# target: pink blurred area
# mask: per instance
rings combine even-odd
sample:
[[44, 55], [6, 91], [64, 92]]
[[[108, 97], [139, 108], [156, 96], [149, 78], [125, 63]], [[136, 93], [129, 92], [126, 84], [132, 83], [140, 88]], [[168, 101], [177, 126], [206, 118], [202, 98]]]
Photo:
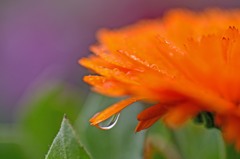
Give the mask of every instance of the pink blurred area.
[[227, 1], [221, 0], [180, 0], [170, 0], [166, 1], [160, 0], [71, 0], [45, 0], [41, 1], [33, 0], [8, 0], [0, 1], [0, 112], [0, 120], [6, 120], [11, 119], [14, 111], [25, 92], [35, 81], [40, 79], [44, 81], [51, 79], [63, 80], [71, 83], [78, 87], [82, 87], [81, 78], [86, 71], [77, 64], [78, 59], [89, 54], [88, 47], [90, 44], [94, 43], [96, 30], [103, 27], [119, 27], [136, 21], [142, 18], [152, 18], [160, 16], [165, 11], [170, 8], [177, 7], [185, 7], [195, 9], [201, 9], [207, 7], [212, 7], [220, 6], [225, 8], [238, 7], [240, 1], [236, 0], [231, 0]]

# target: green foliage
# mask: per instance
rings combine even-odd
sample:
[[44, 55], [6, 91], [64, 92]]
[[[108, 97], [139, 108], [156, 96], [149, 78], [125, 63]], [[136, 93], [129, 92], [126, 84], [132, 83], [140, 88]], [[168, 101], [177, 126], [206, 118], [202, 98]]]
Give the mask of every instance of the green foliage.
[[78, 111], [81, 105], [81, 102], [74, 91], [67, 85], [62, 83], [58, 83], [52, 84], [44, 86], [42, 90], [40, 90], [34, 94], [31, 95], [30, 101], [26, 102], [25, 106], [21, 115], [19, 121], [19, 125], [22, 136], [22, 142], [29, 154], [33, 158], [43, 158], [49, 147], [54, 137], [58, 130], [58, 126], [61, 121], [62, 117], [65, 113], [72, 119], [75, 119]]
[[[155, 125], [150, 131], [148, 135], [151, 136], [154, 134], [158, 134], [158, 139], [160, 135], [160, 137], [165, 144], [165, 145], [169, 146], [168, 149], [162, 149], [161, 153], [165, 154], [169, 154], [169, 150], [172, 150], [179, 155], [178, 156], [174, 158], [179, 159], [226, 159], [225, 145], [220, 132], [218, 129], [207, 129], [202, 125], [198, 125], [191, 123], [193, 122], [188, 122], [190, 123], [186, 124], [180, 128], [176, 129], [170, 129], [166, 127], [165, 127], [163, 123], [159, 124], [155, 124]], [[166, 157], [166, 159], [171, 159], [168, 157]]]
[[[0, 137], [0, 154], [8, 155], [5, 152], [13, 150], [13, 153], [16, 148], [19, 149], [19, 152], [23, 152], [25, 159], [42, 159], [45, 155], [49, 148], [54, 137], [58, 131], [60, 123], [64, 114], [67, 114], [71, 120], [75, 120], [78, 114], [81, 107], [80, 93], [70, 86], [65, 83], [61, 83], [56, 81], [40, 87], [35, 87], [35, 89], [30, 91], [25, 97], [18, 112], [17, 119], [15, 124], [11, 125], [12, 129], [7, 129], [11, 126], [4, 126], [3, 131], [1, 128]], [[1, 149], [1, 145], [7, 145], [8, 149]], [[11, 154], [9, 153], [10, 156], [4, 158], [10, 159]], [[15, 157], [15, 159], [21, 158], [19, 157]], [[15, 134], [11, 136], [11, 134]]]
[[172, 131], [163, 124], [159, 122], [158, 122], [150, 128], [147, 135], [145, 145], [145, 156], [150, 156], [146, 159], [184, 159], [180, 156], [182, 155], [177, 146], [176, 147], [176, 143], [174, 140], [172, 135]]
[[12, 143], [8, 142], [9, 143], [0, 143], [0, 157], [3, 159], [25, 159], [27, 157], [24, 151], [20, 145], [16, 143]]
[[[191, 123], [188, 123], [190, 124], [186, 125], [175, 132], [173, 132], [173, 136], [175, 139], [179, 149], [181, 150], [183, 158], [190, 159], [203, 159], [201, 158], [208, 159], [226, 159], [225, 148], [225, 146], [221, 135], [219, 130], [217, 129], [207, 129], [202, 126], [195, 125]], [[198, 154], [200, 155], [195, 155]]]
[[83, 144], [89, 151], [93, 158], [94, 159], [105, 159], [109, 158], [114, 159], [142, 159], [142, 152], [144, 141], [145, 136], [145, 132], [135, 133], [134, 130], [137, 124], [136, 115], [142, 110], [142, 106], [138, 103], [134, 104], [122, 111], [118, 122], [115, 127], [110, 130], [104, 131], [90, 125], [88, 120], [96, 113], [100, 111], [121, 99], [117, 99], [109, 98], [96, 94], [92, 93], [86, 100], [85, 104], [80, 114], [78, 119], [75, 124], [80, 135], [80, 138]]
[[214, 114], [213, 114], [210, 112], [203, 112], [199, 113], [195, 118], [194, 121], [196, 124], [201, 124], [205, 126], [207, 128], [219, 128], [215, 125], [214, 120]]
[[231, 144], [227, 144], [229, 145], [226, 145], [227, 156], [226, 159], [239, 159], [240, 157], [240, 152], [238, 151], [236, 151], [235, 146]]
[[46, 157], [46, 159], [90, 159], [89, 155], [88, 154], [81, 145], [72, 127], [66, 118], [64, 118], [62, 122], [61, 127], [50, 148], [48, 153]]
[[11, 128], [11, 126], [9, 125], [0, 125], [0, 158], [3, 159], [25, 159], [27, 158], [26, 154], [21, 146], [20, 144], [19, 146], [18, 139], [19, 137], [15, 130], [16, 129]]

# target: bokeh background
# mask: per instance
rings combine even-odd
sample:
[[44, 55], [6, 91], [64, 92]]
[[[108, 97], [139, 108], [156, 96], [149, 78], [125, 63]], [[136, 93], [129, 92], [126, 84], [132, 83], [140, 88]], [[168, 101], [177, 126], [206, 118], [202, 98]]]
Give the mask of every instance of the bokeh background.
[[[213, 7], [230, 8], [240, 8], [240, 0], [170, 0], [166, 1], [160, 0], [63, 0], [0, 0], [0, 121], [2, 126], [0, 134], [0, 143], [6, 144], [0, 147], [0, 155], [10, 155], [13, 150], [23, 156], [38, 158], [43, 158], [54, 136], [59, 128], [63, 113], [69, 115], [72, 122], [78, 121], [77, 125], [81, 123], [86, 126], [88, 119], [95, 111], [93, 106], [96, 106], [98, 111], [104, 108], [99, 103], [100, 99], [106, 106], [111, 103], [111, 100], [104, 101], [105, 97], [101, 97], [97, 95], [88, 95], [89, 87], [81, 81], [83, 75], [88, 73], [87, 70], [78, 65], [78, 59], [89, 54], [88, 48], [90, 44], [95, 43], [95, 34], [98, 29], [103, 27], [112, 28], [120, 27], [137, 21], [140, 19], [160, 17], [166, 10], [174, 8], [188, 8], [196, 10]], [[134, 143], [128, 144], [129, 146], [138, 145], [143, 142], [143, 138], [144, 132], [142, 134], [135, 136]], [[82, 104], [86, 102], [86, 98], [93, 101], [91, 111], [87, 109], [89, 104]], [[126, 131], [133, 131], [136, 121], [127, 126]], [[80, 125], [79, 131], [83, 133], [88, 129], [95, 131], [90, 128], [83, 129]], [[129, 110], [136, 114], [141, 108], [134, 110]], [[100, 150], [94, 150], [96, 154], [101, 155]], [[135, 150], [139, 154], [141, 148]], [[21, 149], [27, 149], [30, 151], [24, 150], [23, 154]], [[129, 115], [126, 119], [130, 118], [135, 119]], [[84, 143], [89, 142], [84, 138]], [[18, 143], [23, 143], [24, 140], [24, 145]]]

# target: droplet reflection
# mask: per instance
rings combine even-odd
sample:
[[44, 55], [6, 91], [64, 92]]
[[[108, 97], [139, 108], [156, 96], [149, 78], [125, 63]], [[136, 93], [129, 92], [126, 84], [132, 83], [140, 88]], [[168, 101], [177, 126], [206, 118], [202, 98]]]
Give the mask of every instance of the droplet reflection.
[[96, 126], [101, 129], [104, 130], [108, 130], [114, 127], [118, 121], [120, 114], [121, 113], [116, 113], [118, 114], [115, 114], [110, 118], [107, 120], [102, 122], [97, 125]]

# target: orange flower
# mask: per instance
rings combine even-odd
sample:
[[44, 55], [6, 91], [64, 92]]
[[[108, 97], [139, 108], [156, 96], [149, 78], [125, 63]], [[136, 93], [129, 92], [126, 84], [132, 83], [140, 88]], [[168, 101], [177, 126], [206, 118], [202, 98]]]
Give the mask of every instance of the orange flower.
[[96, 54], [86, 58], [82, 58], [79, 63], [100, 75], [90, 75], [84, 77], [84, 81], [92, 85], [94, 90], [100, 93], [110, 96], [128, 96], [130, 97], [113, 105], [102, 112], [96, 115], [90, 120], [91, 124], [96, 126], [113, 115], [119, 112], [127, 106], [139, 100], [155, 103], [154, 105], [146, 109], [138, 115], [139, 122], [136, 131], [148, 128], [154, 123], [161, 118], [171, 127], [176, 127], [203, 111], [211, 112], [217, 116], [217, 124], [222, 128], [226, 138], [230, 141], [237, 139], [237, 144], [240, 148], [240, 126], [239, 122], [240, 116], [239, 104], [240, 98], [240, 34], [238, 28], [240, 28], [240, 11], [236, 10], [226, 11], [214, 9], [198, 13], [186, 10], [174, 10], [167, 13], [163, 18], [155, 20], [147, 20], [121, 29], [111, 30], [103, 29], [98, 32], [98, 44], [91, 46], [90, 50]]

